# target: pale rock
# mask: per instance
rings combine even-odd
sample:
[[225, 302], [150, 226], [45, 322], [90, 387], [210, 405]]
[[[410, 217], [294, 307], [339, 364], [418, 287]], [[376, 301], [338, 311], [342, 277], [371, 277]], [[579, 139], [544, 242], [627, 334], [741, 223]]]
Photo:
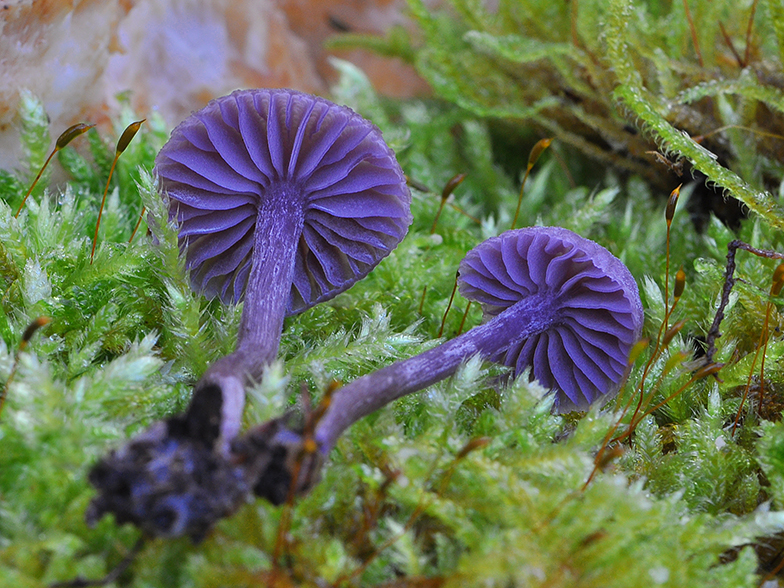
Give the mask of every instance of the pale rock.
[[[101, 133], [111, 135], [109, 119], [117, 113], [121, 94], [140, 117], [157, 111], [171, 127], [213, 98], [242, 87], [286, 87], [324, 95], [337, 74], [327, 61], [329, 53], [322, 48], [325, 40], [341, 29], [382, 35], [391, 25], [413, 26], [405, 15], [406, 0], [8, 0], [0, 2], [0, 169], [15, 169], [20, 158], [18, 108], [20, 88], [28, 89], [41, 99], [51, 120], [52, 143], [65, 128], [79, 121], [98, 123]], [[427, 86], [408, 64], [360, 51], [331, 52], [363, 68], [379, 92], [398, 97], [426, 94]]]

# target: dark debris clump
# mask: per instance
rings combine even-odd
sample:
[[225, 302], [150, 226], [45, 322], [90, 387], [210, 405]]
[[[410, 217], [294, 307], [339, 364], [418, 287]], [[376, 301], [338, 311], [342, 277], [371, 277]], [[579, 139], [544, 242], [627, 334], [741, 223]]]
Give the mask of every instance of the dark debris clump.
[[130, 522], [153, 536], [170, 537], [188, 535], [195, 542], [199, 542], [215, 522], [237, 510], [244, 502], [250, 491], [244, 468], [234, 464], [199, 440], [173, 434], [172, 420], [156, 424], [122, 448], [112, 452], [97, 463], [89, 473], [89, 480], [98, 491], [86, 514], [87, 524], [95, 524], [105, 513], [113, 513], [118, 524]]
[[[228, 454], [216, 449], [219, 445], [193, 433], [202, 430], [192, 425], [195, 402], [187, 415], [156, 423], [123, 447], [102, 458], [90, 471], [89, 480], [98, 492], [86, 512], [87, 524], [93, 525], [106, 514], [113, 513], [118, 524], [131, 523], [153, 537], [174, 537], [187, 535], [195, 542], [200, 542], [216, 522], [232, 514], [254, 494], [277, 504], [283, 503], [291, 492], [299, 494], [311, 487], [318, 479], [323, 460], [320, 452], [305, 452], [301, 432], [288, 415], [267, 422], [233, 441]], [[297, 488], [291, 488], [293, 479], [298, 479]]]

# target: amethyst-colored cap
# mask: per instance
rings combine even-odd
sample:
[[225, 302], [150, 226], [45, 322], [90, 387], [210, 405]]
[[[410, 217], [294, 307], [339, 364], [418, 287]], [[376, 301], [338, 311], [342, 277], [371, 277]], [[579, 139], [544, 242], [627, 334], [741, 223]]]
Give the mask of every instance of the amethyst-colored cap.
[[[215, 100], [178, 125], [156, 159], [156, 172], [169, 199], [170, 217], [179, 223], [179, 240], [195, 290], [230, 303], [242, 300], [251, 269], [257, 215], [266, 209], [292, 220], [291, 233], [301, 228], [297, 241], [288, 314], [298, 313], [341, 292], [365, 275], [403, 239], [410, 223], [410, 196], [402, 170], [377, 127], [351, 110], [320, 98], [287, 89], [240, 90]], [[273, 198], [287, 202], [285, 210], [264, 205]]]
[[631, 348], [639, 338], [643, 323], [643, 311], [636, 282], [624, 264], [603, 247], [568, 230], [556, 227], [530, 227], [507, 232], [484, 242], [469, 252], [460, 265], [459, 286], [462, 296], [482, 303], [486, 316], [495, 316], [522, 299], [536, 295], [544, 301], [533, 320], [540, 325], [535, 334], [514, 342], [494, 358], [519, 372], [531, 365], [533, 377], [543, 385], [556, 390], [556, 403], [558, 411], [583, 410], [602, 396], [616, 392], [624, 379]]

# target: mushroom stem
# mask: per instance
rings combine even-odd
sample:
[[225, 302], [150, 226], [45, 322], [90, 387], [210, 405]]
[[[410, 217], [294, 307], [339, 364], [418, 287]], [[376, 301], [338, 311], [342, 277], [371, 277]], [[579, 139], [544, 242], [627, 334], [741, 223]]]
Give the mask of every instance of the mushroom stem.
[[359, 378], [335, 392], [328, 409], [316, 428], [315, 438], [324, 454], [328, 454], [343, 431], [359, 419], [379, 409], [394, 400], [427, 387], [454, 374], [460, 364], [475, 354], [479, 354], [486, 359], [497, 357], [516, 343], [546, 330], [557, 320], [557, 311], [544, 311], [545, 307], [554, 308], [558, 306], [549, 293], [540, 293], [520, 300], [490, 320], [449, 341], [411, 358], [401, 361]]
[[270, 193], [259, 208], [258, 219], [254, 236], [254, 257], [246, 291], [243, 311], [238, 335], [237, 352], [249, 352], [256, 360], [247, 364], [248, 373], [257, 379], [261, 374], [257, 369], [271, 362], [277, 355], [280, 337], [290, 295], [296, 249], [298, 244], [296, 237], [302, 233], [304, 222], [304, 213], [300, 204], [287, 194], [285, 186], [281, 194]]
[[[227, 443], [239, 433], [244, 402], [244, 388], [248, 381], [261, 379], [265, 368], [276, 358], [290, 294], [297, 244], [295, 236], [301, 233], [304, 221], [303, 208], [284, 193], [271, 193], [261, 201], [258, 209], [250, 271], [239, 328], [237, 347], [234, 352], [216, 361], [204, 374], [196, 387], [196, 391], [217, 386], [222, 395], [220, 429], [223, 452], [228, 449]], [[289, 188], [284, 186], [277, 191], [284, 192]]]

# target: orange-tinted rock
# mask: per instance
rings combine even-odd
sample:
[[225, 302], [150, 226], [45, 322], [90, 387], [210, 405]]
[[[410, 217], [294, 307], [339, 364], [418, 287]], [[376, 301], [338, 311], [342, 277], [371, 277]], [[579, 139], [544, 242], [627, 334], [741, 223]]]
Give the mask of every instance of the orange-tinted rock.
[[88, 118], [97, 122], [106, 118], [105, 99], [103, 81], [116, 25], [126, 12], [117, 0], [83, 0], [77, 3], [58, 0], [25, 0], [10, 2], [6, 0], [0, 9], [0, 168], [14, 167], [20, 154], [17, 115], [20, 89], [26, 88], [43, 100], [52, 125], [54, 137], [74, 122]]
[[[19, 159], [19, 145], [17, 113], [20, 87], [29, 89], [43, 100], [51, 121], [52, 139], [68, 126], [79, 121], [98, 122], [108, 133], [107, 122], [118, 105], [116, 94], [128, 91], [132, 108], [143, 117], [157, 110], [171, 126], [213, 98], [240, 87], [289, 87], [323, 95], [336, 77], [322, 43], [339, 30], [382, 34], [392, 25], [410, 26], [405, 15], [405, 0], [80, 0], [21, 0], [0, 3], [0, 168], [12, 168]], [[426, 93], [426, 85], [407, 64], [360, 51], [333, 52], [363, 68], [379, 91], [396, 97]]]

